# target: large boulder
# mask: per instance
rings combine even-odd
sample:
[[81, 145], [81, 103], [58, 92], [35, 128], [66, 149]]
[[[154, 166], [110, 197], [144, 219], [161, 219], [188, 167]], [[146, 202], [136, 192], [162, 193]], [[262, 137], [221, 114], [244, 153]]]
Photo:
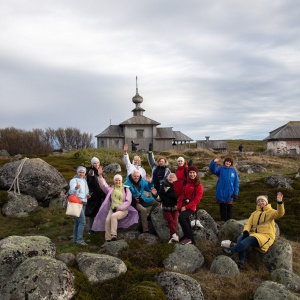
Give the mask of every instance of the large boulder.
[[120, 173], [121, 171], [121, 166], [117, 163], [112, 163], [104, 167], [104, 173]]
[[90, 282], [95, 283], [106, 281], [106, 280], [118, 277], [122, 274], [127, 272], [127, 268], [124, 262], [118, 258], [107, 255], [83, 252], [76, 256], [76, 260], [78, 264], [79, 270], [86, 275]]
[[0, 290], [8, 279], [19, 265], [27, 259], [31, 257], [38, 256], [48, 256], [54, 258], [56, 250], [54, 245], [49, 238], [42, 236], [27, 236], [23, 237], [17, 236], [11, 236], [4, 239], [0, 240]]
[[3, 215], [9, 216], [14, 215], [25, 212], [31, 212], [37, 209], [38, 205], [38, 204], [37, 200], [33, 197], [29, 195], [25, 195], [23, 194], [19, 195], [12, 192], [8, 192], [8, 202], [3, 206], [2, 211]]
[[177, 244], [175, 246], [175, 251], [169, 255], [169, 257], [164, 260], [163, 263], [165, 269], [170, 270], [175, 270], [180, 272], [193, 273], [200, 269], [203, 266], [204, 262], [204, 258], [202, 254], [197, 247], [196, 247], [192, 244], [185, 245]]
[[219, 240], [230, 240], [235, 242], [236, 241], [238, 236], [242, 233], [244, 225], [240, 222], [233, 219], [229, 219], [231, 220], [226, 221], [221, 227], [219, 231]]
[[263, 167], [259, 165], [251, 164], [253, 165], [243, 165], [238, 167], [238, 170], [243, 173], [253, 174], [254, 173], [260, 173], [267, 172], [266, 168]]
[[117, 241], [113, 242], [105, 242], [102, 246], [102, 248], [104, 248], [108, 254], [115, 256], [118, 256], [118, 253], [122, 250], [128, 248], [128, 243], [123, 239], [118, 239]]
[[163, 272], [158, 275], [157, 279], [157, 283], [162, 286], [164, 290], [168, 300], [174, 300], [172, 299], [183, 300], [203, 300], [205, 299], [200, 285], [197, 281], [189, 276], [183, 274], [172, 272]]
[[294, 295], [283, 285], [275, 282], [269, 281], [265, 281], [260, 284], [260, 285], [255, 292], [254, 296], [254, 300], [273, 300], [277, 299], [294, 300], [299, 300], [299, 297], [298, 297]]
[[2, 300], [19, 299], [47, 299], [51, 300], [64, 299], [71, 299], [75, 294], [74, 276], [67, 267], [65, 263], [50, 257], [42, 256], [34, 256], [36, 257], [29, 258], [22, 262], [7, 280], [0, 292]]
[[8, 151], [4, 149], [1, 149], [0, 152], [0, 157], [10, 157], [10, 155]]
[[61, 190], [66, 188], [68, 184], [61, 174], [53, 167], [44, 161], [38, 158], [31, 159], [26, 159], [19, 161], [13, 161], [6, 164], [0, 169], [0, 188], [9, 190], [14, 183], [18, 185], [16, 187], [17, 192], [19, 187], [21, 193], [33, 196], [40, 202], [50, 199], [60, 194]]

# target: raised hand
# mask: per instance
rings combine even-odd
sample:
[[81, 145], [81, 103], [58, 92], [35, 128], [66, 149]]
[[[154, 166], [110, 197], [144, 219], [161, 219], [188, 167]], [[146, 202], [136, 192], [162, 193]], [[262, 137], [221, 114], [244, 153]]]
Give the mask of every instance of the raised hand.
[[283, 200], [283, 194], [280, 192], [278, 192], [277, 195], [277, 202], [282, 202]]
[[126, 152], [128, 151], [128, 144], [124, 144], [123, 150]]

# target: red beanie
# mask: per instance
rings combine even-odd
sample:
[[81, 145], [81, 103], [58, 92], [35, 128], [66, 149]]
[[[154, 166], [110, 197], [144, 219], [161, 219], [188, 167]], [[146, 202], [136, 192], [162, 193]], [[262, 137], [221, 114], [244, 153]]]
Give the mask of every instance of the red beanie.
[[192, 165], [193, 166], [189, 166], [188, 169], [188, 173], [191, 171], [195, 171], [198, 175], [198, 171], [197, 167]]

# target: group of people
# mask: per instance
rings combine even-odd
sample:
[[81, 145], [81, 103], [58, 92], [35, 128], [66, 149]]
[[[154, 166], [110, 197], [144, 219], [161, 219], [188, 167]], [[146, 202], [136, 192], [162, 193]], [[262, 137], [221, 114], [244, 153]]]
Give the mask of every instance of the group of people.
[[[200, 180], [198, 169], [190, 162], [186, 163], [182, 156], [177, 159], [178, 164], [175, 173], [171, 172], [168, 166], [168, 160], [164, 157], [160, 157], [155, 161], [151, 143], [147, 155], [152, 172], [151, 177], [141, 165], [141, 158], [136, 155], [130, 163], [127, 144], [124, 144], [124, 162], [128, 173], [124, 182], [122, 176], [118, 174], [113, 177], [114, 184], [110, 187], [103, 176], [103, 169], [98, 158], [92, 157], [91, 166], [88, 170], [80, 165], [77, 169], [77, 174], [70, 182], [69, 194], [75, 194], [82, 199], [83, 208], [79, 217], [74, 219], [74, 242], [81, 245], [87, 245], [82, 236], [85, 226], [85, 216], [89, 216], [89, 234], [98, 231], [105, 231], [105, 240], [108, 242], [117, 240], [117, 228], [126, 228], [141, 221], [141, 226], [144, 233], [149, 232], [148, 222], [154, 209], [161, 205], [164, 216], [168, 224], [170, 236], [169, 242], [180, 242], [185, 245], [194, 243], [193, 232], [191, 224], [191, 217], [195, 212], [202, 198], [204, 190]], [[223, 248], [224, 253], [231, 256], [235, 253], [239, 254], [238, 267], [245, 268], [246, 252], [250, 247], [258, 247], [262, 252], [266, 252], [275, 240], [275, 226], [274, 219], [282, 217], [284, 213], [283, 197], [282, 193], [277, 193], [277, 211], [269, 205], [267, 196], [258, 196], [257, 201], [257, 209], [251, 215], [244, 228], [243, 232], [237, 240], [237, 244], [231, 243], [231, 248]], [[233, 202], [237, 199], [239, 191], [239, 174], [233, 166], [233, 160], [230, 156], [225, 158], [220, 166], [221, 157], [217, 157], [209, 164], [209, 170], [218, 177], [216, 188], [216, 201], [219, 205], [221, 221], [232, 219], [232, 212]], [[183, 236], [180, 240], [177, 230], [178, 221], [183, 231]]]

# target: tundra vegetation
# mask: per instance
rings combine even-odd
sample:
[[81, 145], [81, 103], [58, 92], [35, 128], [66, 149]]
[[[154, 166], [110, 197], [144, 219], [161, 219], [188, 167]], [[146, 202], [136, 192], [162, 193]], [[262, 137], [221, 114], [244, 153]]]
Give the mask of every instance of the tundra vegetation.
[[[180, 156], [193, 160], [193, 164], [197, 166], [200, 170], [209, 165], [210, 160], [219, 155], [223, 157], [230, 154], [239, 165], [246, 164], [253, 164], [262, 166], [268, 171], [260, 173], [240, 173], [240, 193], [234, 205], [234, 219], [239, 220], [246, 219], [255, 208], [255, 198], [261, 194], [267, 194], [274, 208], [277, 191], [283, 191], [286, 213], [284, 217], [277, 221], [281, 233], [281, 237], [288, 240], [293, 250], [293, 271], [300, 276], [300, 221], [300, 179], [294, 179], [300, 167], [300, 156], [275, 156], [262, 154], [266, 149], [266, 141], [228, 140], [229, 149], [227, 153], [218, 153], [208, 150], [191, 148], [181, 152], [173, 151], [155, 152], [155, 156], [163, 155], [168, 158], [171, 170], [175, 171], [176, 159]], [[99, 284], [91, 284], [84, 275], [78, 271], [75, 261], [69, 266], [76, 275], [77, 299], [148, 299], [146, 295], [147, 286], [156, 286], [155, 279], [158, 274], [163, 271], [162, 262], [173, 250], [174, 245], [160, 241], [151, 245], [142, 240], [128, 240], [129, 248], [123, 250], [118, 257], [126, 263], [128, 269], [127, 273], [115, 279]], [[57, 254], [69, 252], [75, 255], [81, 252], [101, 253], [103, 250], [104, 232], [84, 236], [89, 242], [89, 247], [75, 246], [68, 237], [72, 236], [73, 220], [65, 215], [65, 209], [49, 208], [40, 207], [37, 211], [30, 213], [28, 218], [6, 217], [0, 215], [0, 239], [13, 235], [41, 235], [49, 237], [56, 244]], [[205, 299], [253, 299], [254, 292], [262, 281], [271, 280], [269, 271], [250, 256], [246, 271], [242, 270], [240, 275], [231, 277], [218, 275], [209, 271], [210, 266], [215, 257], [222, 254], [220, 244], [209, 241], [196, 242], [196, 247], [200, 250], [205, 259], [204, 266], [197, 272], [189, 275], [200, 283]], [[40, 155], [23, 155], [29, 157], [39, 157], [57, 169], [64, 177], [68, 181], [73, 177], [77, 166], [82, 165], [89, 166], [91, 157], [96, 156], [104, 166], [114, 162], [119, 163], [122, 168], [122, 175], [126, 177], [126, 170], [122, 159], [124, 151], [88, 148], [73, 150], [67, 153]], [[208, 173], [201, 179], [205, 189], [203, 198], [198, 208], [206, 210], [216, 221], [220, 222], [219, 211], [219, 206], [214, 202], [216, 177]], [[294, 180], [292, 185], [293, 189], [273, 188], [266, 184], [264, 179], [275, 174], [282, 174]], [[7, 202], [7, 191], [0, 191], [0, 209]], [[145, 153], [140, 153], [143, 167], [150, 172]], [[157, 284], [157, 299], [166, 299], [160, 288]], [[239, 143], [243, 143], [245, 153], [241, 154], [237, 151]], [[0, 167], [10, 160], [9, 158], [0, 158]], [[106, 178], [111, 184], [113, 174], [107, 174]], [[139, 290], [135, 288], [138, 284]]]

